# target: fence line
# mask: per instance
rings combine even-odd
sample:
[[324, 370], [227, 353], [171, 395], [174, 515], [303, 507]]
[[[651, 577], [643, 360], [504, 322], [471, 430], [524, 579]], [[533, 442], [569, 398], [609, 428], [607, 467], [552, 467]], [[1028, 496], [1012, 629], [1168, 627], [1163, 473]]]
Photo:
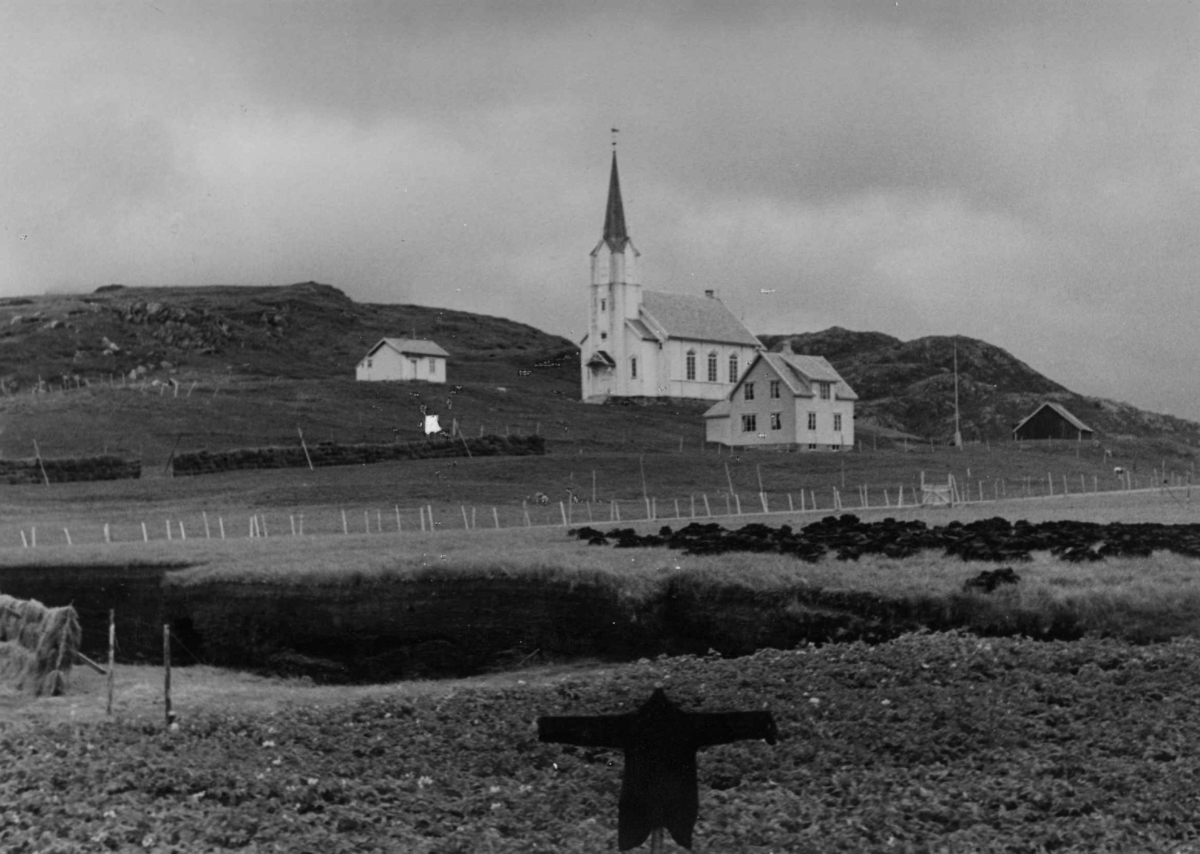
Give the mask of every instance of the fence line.
[[[395, 503], [391, 513], [377, 507], [363, 508], [361, 518], [343, 508], [319, 514], [287, 513], [286, 523], [268, 524], [268, 513], [229, 514], [233, 526], [227, 538], [225, 514], [216, 514], [214, 527], [207, 509], [190, 514], [193, 533], [189, 538], [184, 517], [169, 514], [161, 527], [141, 521], [122, 525], [106, 522], [74, 527], [61, 525], [62, 537], [50, 539], [50, 546], [142, 542], [180, 542], [190, 539], [259, 539], [316, 536], [397, 536], [405, 533], [478, 530], [483, 515], [483, 529], [568, 527], [656, 522], [729, 520], [747, 516], [806, 516], [857, 511], [901, 510], [1099, 495], [1159, 493], [1190, 506], [1192, 485], [1189, 477], [1169, 475], [1153, 486], [1141, 487], [1130, 477], [1120, 489], [1101, 489], [1096, 475], [1089, 486], [1081, 473], [1079, 490], [1072, 491], [1066, 474], [1057, 479], [1050, 473], [1043, 479], [1026, 478], [1015, 481], [1014, 495], [1008, 496], [1009, 479], [976, 480], [949, 478], [946, 484], [893, 484], [816, 488], [798, 487], [796, 492], [777, 493], [759, 492], [750, 507], [743, 508], [739, 492], [690, 493], [685, 497], [662, 499], [652, 496], [591, 501], [573, 496], [569, 501], [490, 505], [460, 504], [458, 513], [444, 506], [436, 519], [430, 503], [408, 508]], [[36, 523], [19, 529], [21, 548], [46, 548], [46, 536], [39, 542]], [[243, 534], [233, 534], [241, 524]]]

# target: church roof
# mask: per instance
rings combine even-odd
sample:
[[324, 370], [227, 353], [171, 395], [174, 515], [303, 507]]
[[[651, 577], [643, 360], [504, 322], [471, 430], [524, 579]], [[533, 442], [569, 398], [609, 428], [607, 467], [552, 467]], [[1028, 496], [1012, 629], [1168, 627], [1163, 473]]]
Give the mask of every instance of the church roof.
[[762, 344], [721, 301], [713, 297], [687, 295], [647, 290], [643, 290], [642, 310], [672, 338], [721, 343], [731, 343], [758, 347]]
[[629, 240], [626, 228], [622, 199], [620, 191], [616, 154], [614, 150], [611, 169], [610, 183], [603, 237], [612, 252], [621, 252]]
[[367, 354], [373, 354], [386, 344], [400, 353], [408, 355], [437, 356], [446, 358], [450, 355], [442, 348], [434, 342], [427, 340], [388, 338], [382, 338]]
[[628, 319], [625, 324], [644, 340], [658, 341], [658, 337], [640, 320]]

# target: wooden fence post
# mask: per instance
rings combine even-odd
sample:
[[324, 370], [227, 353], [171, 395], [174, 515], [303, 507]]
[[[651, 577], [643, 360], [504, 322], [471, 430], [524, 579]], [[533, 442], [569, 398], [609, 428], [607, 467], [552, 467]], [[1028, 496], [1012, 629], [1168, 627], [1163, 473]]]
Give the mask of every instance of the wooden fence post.
[[204, 524], [206, 540], [211, 538], [209, 522], [207, 516], [206, 511], [202, 511], [203, 522]]
[[164, 702], [165, 724], [169, 729], [174, 717], [171, 708], [171, 699], [170, 695], [171, 683], [171, 661], [170, 638], [170, 628], [169, 623], [164, 623], [163, 628], [164, 687]]
[[711, 510], [707, 496], [707, 492], [702, 495], [705, 508], [706, 517], [711, 517], [712, 515]]
[[465, 506], [460, 505], [462, 516], [464, 523], [464, 530], [470, 530], [470, 524], [466, 513]]
[[495, 528], [499, 530], [500, 526], [497, 508], [493, 505], [493, 515]]
[[568, 521], [566, 508], [564, 502], [560, 500], [560, 508], [562, 519], [563, 526], [568, 526]]
[[106, 713], [112, 715], [114, 683], [115, 636], [115, 610], [110, 609], [109, 614], [108, 647], [107, 701]]
[[344, 535], [348, 535], [348, 525], [347, 521], [346, 512], [342, 508], [341, 513], [343, 525], [343, 529]]
[[401, 517], [398, 505], [395, 505], [395, 513], [397, 524], [397, 532], [400, 533], [402, 532], [402, 528]]

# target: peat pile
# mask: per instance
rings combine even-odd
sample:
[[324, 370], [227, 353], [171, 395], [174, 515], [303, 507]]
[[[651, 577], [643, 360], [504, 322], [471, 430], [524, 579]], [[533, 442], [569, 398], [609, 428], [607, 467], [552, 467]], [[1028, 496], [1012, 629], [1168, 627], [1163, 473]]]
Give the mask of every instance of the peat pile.
[[527, 455], [545, 455], [545, 440], [541, 435], [523, 436], [486, 435], [476, 438], [440, 438], [419, 442], [342, 444], [324, 441], [306, 449], [300, 446], [247, 448], [221, 452], [198, 451], [179, 454], [173, 458], [172, 467], [174, 475], [188, 476], [249, 469], [302, 468], [309, 465], [320, 466], [362, 465], [380, 462], [466, 456]]
[[1155, 551], [1168, 551], [1187, 557], [1200, 557], [1200, 524], [1096, 523], [1073, 521], [1051, 521], [1034, 524], [1022, 519], [1014, 522], [998, 517], [964, 524], [957, 521], [931, 527], [921, 520], [900, 521], [890, 518], [867, 524], [852, 514], [826, 517], [797, 531], [785, 524], [777, 528], [755, 522], [732, 531], [714, 523], [692, 523], [677, 531], [666, 525], [656, 534], [639, 534], [631, 528], [615, 528], [606, 533], [588, 526], [568, 532], [592, 545], [613, 545], [618, 548], [666, 547], [694, 555], [716, 555], [731, 552], [785, 553], [814, 564], [829, 553], [844, 561], [872, 554], [901, 559], [934, 549], [970, 561], [1010, 562], [1030, 560], [1032, 552], [1047, 552], [1069, 562], [1090, 562], [1112, 557], [1148, 557]]
[[39, 484], [44, 482], [55, 483], [125, 479], [139, 479], [141, 474], [141, 461], [124, 459], [113, 455], [99, 455], [101, 456], [55, 459], [16, 459], [0, 460], [0, 482], [11, 484]]

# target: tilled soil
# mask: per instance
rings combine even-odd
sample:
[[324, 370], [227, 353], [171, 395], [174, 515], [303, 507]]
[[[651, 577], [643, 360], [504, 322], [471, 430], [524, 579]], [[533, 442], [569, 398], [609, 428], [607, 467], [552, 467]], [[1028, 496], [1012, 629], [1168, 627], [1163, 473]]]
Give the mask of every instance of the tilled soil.
[[909, 634], [889, 643], [762, 651], [747, 658], [661, 658], [543, 684], [512, 684], [419, 696], [386, 693], [335, 705], [302, 703], [270, 714], [231, 712], [184, 718], [175, 733], [150, 720], [6, 730], [0, 740], [0, 846], [6, 852], [153, 851], [417, 852], [589, 852], [614, 850], [622, 755], [612, 751], [538, 743], [534, 721], [541, 715], [622, 713], [635, 710], [658, 684], [686, 711], [770, 709], [782, 736], [774, 747], [759, 741], [709, 748], [699, 754], [700, 808], [695, 850], [714, 852], [1198, 852], [1200, 705], [1200, 643], [1189, 640], [1141, 648], [1106, 640], [1049, 643], [951, 634]]

